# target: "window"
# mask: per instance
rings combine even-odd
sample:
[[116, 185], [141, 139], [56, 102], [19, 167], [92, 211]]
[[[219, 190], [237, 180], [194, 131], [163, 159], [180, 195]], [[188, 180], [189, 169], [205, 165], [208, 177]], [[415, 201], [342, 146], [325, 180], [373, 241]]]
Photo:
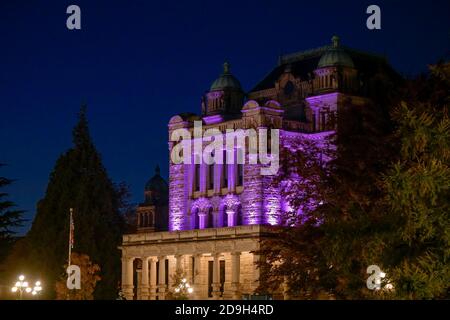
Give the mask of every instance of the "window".
[[239, 205], [236, 212], [236, 225], [242, 225], [242, 209], [241, 205]]
[[214, 226], [214, 221], [213, 210], [211, 206], [208, 211], [207, 222], [207, 227], [209, 228], [213, 228]]
[[288, 81], [285, 86], [283, 90], [284, 90], [284, 94], [287, 96], [290, 96], [293, 92], [295, 88], [293, 83], [290, 81]]
[[199, 209], [197, 208], [193, 208], [191, 212], [191, 223], [192, 229], [198, 229], [199, 227], [199, 218], [198, 213]]
[[243, 186], [243, 178], [244, 174], [243, 169], [243, 164], [239, 164], [237, 165], [238, 173], [237, 186]]
[[156, 284], [158, 285], [160, 284], [159, 279], [159, 268], [160, 263], [159, 259], [156, 263]]
[[194, 171], [195, 169], [194, 176], [195, 174], [194, 183], [194, 191], [200, 191], [200, 164], [194, 164]]
[[208, 261], [208, 297], [212, 297], [212, 292], [213, 274], [213, 261]]
[[219, 261], [220, 267], [220, 286], [221, 296], [222, 296], [224, 291], [225, 273], [225, 262], [226, 261], [223, 260]]
[[143, 222], [143, 227], [147, 227], [148, 225], [148, 217], [147, 213], [144, 213], [143, 216], [144, 217]]
[[165, 284], [168, 285], [169, 283], [169, 260], [167, 259], [165, 259]]
[[228, 225], [228, 217], [226, 212], [227, 210], [227, 206], [223, 206], [222, 211], [222, 227], [227, 227]]
[[244, 167], [243, 163], [246, 162], [242, 160], [245, 160], [242, 149], [238, 149], [237, 154], [238, 152], [237, 163], [237, 186], [243, 186]]
[[214, 168], [215, 170], [214, 164], [210, 164], [209, 166], [208, 164], [208, 172], [209, 170], [208, 177], [209, 175], [208, 189], [210, 190], [214, 189]]
[[226, 159], [226, 150], [223, 151], [224, 155], [223, 157], [222, 172], [222, 188], [227, 188], [228, 186], [228, 167]]

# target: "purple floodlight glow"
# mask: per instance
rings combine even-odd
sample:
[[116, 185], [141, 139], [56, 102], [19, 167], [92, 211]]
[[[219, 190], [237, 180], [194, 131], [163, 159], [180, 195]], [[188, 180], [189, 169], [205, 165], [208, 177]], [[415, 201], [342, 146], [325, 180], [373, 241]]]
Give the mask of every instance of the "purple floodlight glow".
[[218, 114], [219, 115], [215, 115], [207, 116], [203, 117], [203, 119], [206, 125], [214, 124], [219, 123], [223, 121], [223, 119], [222, 115]]
[[[301, 177], [293, 176], [285, 182], [283, 187], [270, 186], [271, 177], [263, 178], [260, 174], [260, 166], [246, 163], [244, 167], [243, 192], [241, 187], [236, 187], [237, 181], [237, 164], [226, 164], [228, 168], [227, 186], [222, 186], [223, 172], [222, 165], [215, 165], [213, 170], [214, 182], [210, 188], [207, 178], [210, 173], [208, 165], [203, 162], [200, 166], [200, 187], [194, 191], [195, 171], [195, 164], [181, 165], [170, 163], [169, 208], [169, 231], [189, 230], [196, 227], [207, 228], [211, 212], [218, 217], [216, 226], [234, 226], [240, 223], [239, 216], [243, 225], [251, 225], [260, 224], [279, 225], [283, 219], [280, 219], [285, 212], [295, 214], [294, 210], [288, 200], [292, 195], [286, 197], [281, 195], [281, 189], [289, 189], [289, 185], [300, 182]], [[303, 133], [284, 130], [280, 130], [280, 144], [294, 153], [304, 145], [300, 142], [305, 139], [315, 143], [320, 147], [327, 147], [327, 137], [335, 132], [333, 131], [314, 133]], [[270, 109], [272, 114], [282, 110], [281, 105], [275, 101], [269, 101], [262, 107], [255, 101], [247, 101], [242, 110], [244, 116], [262, 110]], [[222, 114], [203, 117], [204, 124], [211, 125], [222, 123], [224, 120]], [[312, 204], [306, 203], [304, 207], [298, 210], [297, 215], [301, 217], [306, 214]], [[213, 92], [210, 96], [216, 96], [220, 93]]]

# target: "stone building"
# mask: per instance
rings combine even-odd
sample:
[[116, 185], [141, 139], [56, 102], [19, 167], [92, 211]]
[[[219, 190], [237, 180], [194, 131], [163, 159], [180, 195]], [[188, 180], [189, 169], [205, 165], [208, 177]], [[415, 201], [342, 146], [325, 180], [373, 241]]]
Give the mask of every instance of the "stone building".
[[[138, 208], [138, 228], [136, 233], [123, 235], [122, 254], [122, 289], [126, 299], [167, 299], [172, 297], [174, 283], [179, 281], [173, 276], [177, 269], [195, 291], [188, 296], [193, 299], [240, 299], [255, 292], [258, 286], [260, 272], [255, 263], [262, 258], [252, 252], [260, 248], [260, 240], [270, 234], [270, 226], [279, 224], [279, 216], [289, 205], [278, 192], [273, 176], [261, 174], [262, 164], [177, 164], [170, 162], [168, 197], [168, 212], [163, 202], [153, 201], [153, 197]], [[279, 129], [279, 144], [294, 149], [301, 139], [309, 139], [319, 144], [323, 143], [325, 136], [339, 128], [328, 120], [337, 115], [341, 108], [351, 106], [372, 107], [370, 96], [375, 94], [377, 81], [389, 78], [394, 72], [383, 57], [342, 46], [335, 35], [330, 45], [311, 50], [280, 56], [276, 67], [250, 91], [245, 93], [237, 78], [232, 74], [228, 63], [224, 64], [223, 72], [212, 84], [201, 100], [201, 114], [185, 113], [172, 117], [168, 123], [170, 153], [175, 144], [170, 138], [174, 130], [184, 128], [192, 133], [194, 121], [201, 121], [204, 130], [217, 127], [223, 134], [228, 129]], [[168, 190], [160, 177], [146, 191], [162, 195]], [[164, 230], [164, 218], [168, 224], [168, 231]], [[190, 156], [195, 159], [198, 155], [193, 152]]]

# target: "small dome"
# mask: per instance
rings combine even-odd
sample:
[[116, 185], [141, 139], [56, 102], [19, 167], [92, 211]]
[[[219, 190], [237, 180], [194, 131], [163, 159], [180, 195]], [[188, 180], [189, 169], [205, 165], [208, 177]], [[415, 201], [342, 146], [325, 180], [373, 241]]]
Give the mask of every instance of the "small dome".
[[146, 183], [145, 188], [146, 191], [163, 191], [168, 189], [168, 186], [166, 181], [162, 178], [160, 174], [160, 170], [159, 166], [156, 166], [155, 171], [155, 175]]
[[221, 90], [227, 88], [232, 88], [242, 90], [241, 85], [238, 79], [231, 74], [230, 70], [230, 66], [228, 62], [225, 62], [223, 66], [224, 68], [223, 74], [213, 82], [210, 88], [210, 91], [219, 90]]
[[193, 113], [181, 113], [179, 114], [174, 116], [169, 120], [169, 124], [175, 124], [183, 122], [188, 121], [192, 122], [197, 120], [201, 120], [201, 117]]
[[333, 35], [332, 41], [332, 45], [322, 56], [318, 64], [318, 68], [328, 67], [333, 66], [342, 66], [347, 67], [354, 68], [354, 64], [351, 58], [340, 45], [339, 41], [339, 37]]
[[158, 165], [155, 170], [155, 175], [146, 183], [145, 188], [145, 202], [148, 204], [153, 204], [163, 202], [166, 200], [168, 193], [168, 185], [166, 181], [162, 178], [160, 174], [160, 169]]

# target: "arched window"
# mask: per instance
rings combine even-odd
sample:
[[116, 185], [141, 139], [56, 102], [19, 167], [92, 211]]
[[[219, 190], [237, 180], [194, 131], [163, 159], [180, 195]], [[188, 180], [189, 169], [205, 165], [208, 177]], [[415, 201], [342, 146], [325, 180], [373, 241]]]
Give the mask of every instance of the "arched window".
[[208, 215], [207, 220], [208, 218], [207, 227], [209, 228], [213, 228], [214, 226], [214, 222], [213, 209], [211, 206], [208, 211]]
[[145, 213], [142, 215], [144, 216], [144, 220], [143, 227], [147, 227], [148, 225], [148, 215], [149, 214]]
[[209, 164], [208, 167], [208, 189], [210, 190], [214, 189], [214, 168], [215, 170], [214, 164]]
[[227, 227], [228, 225], [228, 219], [226, 211], [227, 211], [227, 207], [225, 204], [222, 209], [221, 215], [222, 221], [222, 225], [223, 227]]
[[237, 208], [236, 212], [236, 216], [235, 221], [236, 221], [236, 225], [242, 225], [242, 208], [240, 204]]
[[239, 186], [243, 186], [244, 168], [245, 156], [243, 150], [240, 148], [238, 148], [237, 151], [237, 175], [237, 181], [236, 185]]
[[199, 191], [200, 189], [200, 164], [194, 164], [194, 172], [195, 170], [194, 179], [194, 191]]
[[192, 229], [198, 229], [199, 227], [199, 214], [198, 216], [199, 209], [197, 208], [193, 208], [191, 212], [191, 223]]
[[228, 186], [228, 168], [227, 155], [227, 151], [225, 150], [223, 150], [222, 172], [221, 187], [223, 188], [227, 188]]
[[151, 227], [155, 226], [154, 225], [153, 217], [153, 213], [151, 212], [149, 212], [148, 215], [148, 225], [146, 226]]

